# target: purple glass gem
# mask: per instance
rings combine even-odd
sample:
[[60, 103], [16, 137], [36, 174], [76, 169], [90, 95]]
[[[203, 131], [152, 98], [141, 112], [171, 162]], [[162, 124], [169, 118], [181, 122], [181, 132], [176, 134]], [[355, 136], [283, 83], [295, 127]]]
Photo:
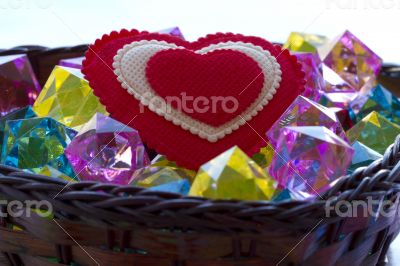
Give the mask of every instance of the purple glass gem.
[[347, 142], [343, 140], [327, 128], [318, 126], [307, 127], [286, 127], [281, 129], [278, 144], [278, 148], [273, 158], [269, 171], [270, 175], [277, 180], [281, 189], [288, 189], [305, 198], [318, 196], [329, 188], [333, 182], [346, 173], [347, 169], [351, 162], [354, 150]]
[[84, 58], [85, 57], [77, 57], [75, 58], [62, 59], [59, 61], [59, 65], [62, 66], [73, 68], [80, 69], [82, 69], [82, 62]]
[[171, 27], [173, 28], [169, 28], [158, 31], [159, 33], [168, 34], [173, 36], [178, 37], [184, 40], [185, 40], [185, 39], [180, 29], [178, 28], [180, 27]]
[[23, 54], [18, 55], [0, 56], [0, 114], [4, 115], [15, 110], [22, 108], [28, 105], [32, 105], [37, 97], [41, 89], [27, 56]]
[[331, 69], [324, 64], [322, 64], [323, 77], [325, 81], [325, 86], [324, 91], [329, 92], [356, 92], [357, 90], [347, 82], [344, 80], [336, 73]]
[[305, 74], [305, 81], [306, 79], [305, 89], [302, 95], [314, 101], [318, 101], [320, 97], [320, 91], [324, 89], [325, 85], [324, 79], [322, 75], [322, 66], [321, 61], [317, 53], [294, 53], [300, 63]]
[[354, 35], [348, 31], [346, 31], [334, 41], [331, 49], [324, 59], [324, 63], [358, 91], [362, 90], [366, 91], [371, 89], [380, 70], [382, 63], [382, 59], [377, 55]]
[[295, 100], [282, 115], [267, 132], [267, 137], [271, 145], [276, 149], [278, 148], [278, 140], [280, 136], [280, 131], [283, 127], [290, 126], [324, 126], [329, 129], [346, 141], [347, 141], [346, 135], [338, 119], [333, 111], [313, 101], [302, 96], [298, 96]]
[[97, 113], [92, 119], [83, 126], [78, 134], [67, 147], [65, 153], [77, 175], [83, 180], [93, 180], [110, 183], [121, 184], [128, 184], [131, 180], [134, 171], [149, 164], [149, 160], [147, 154], [137, 131], [109, 117]]

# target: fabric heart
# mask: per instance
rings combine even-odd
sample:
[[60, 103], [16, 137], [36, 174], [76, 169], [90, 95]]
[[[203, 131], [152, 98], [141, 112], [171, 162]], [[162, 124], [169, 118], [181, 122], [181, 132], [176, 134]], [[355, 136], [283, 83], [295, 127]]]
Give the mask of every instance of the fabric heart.
[[300, 65], [288, 52], [260, 38], [231, 34], [221, 34], [209, 35], [192, 43], [164, 34], [122, 30], [121, 32], [113, 32], [96, 41], [90, 48], [83, 63], [83, 71], [95, 93], [113, 117], [137, 129], [148, 146], [183, 166], [194, 169], [236, 144], [250, 155], [258, 151], [259, 147], [265, 146], [265, 133], [275, 121], [302, 90], [304, 83]]

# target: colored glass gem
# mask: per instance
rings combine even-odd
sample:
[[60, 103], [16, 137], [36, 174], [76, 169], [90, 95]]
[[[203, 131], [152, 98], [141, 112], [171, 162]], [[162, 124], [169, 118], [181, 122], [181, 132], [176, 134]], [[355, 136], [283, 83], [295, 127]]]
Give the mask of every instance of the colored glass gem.
[[149, 188], [153, 190], [169, 192], [178, 193], [186, 195], [188, 194], [190, 187], [190, 182], [182, 176], [172, 168], [168, 167], [158, 167], [150, 166], [138, 170], [134, 173], [132, 178], [131, 185]]
[[322, 75], [322, 70], [321, 61], [318, 54], [314, 53], [295, 53], [295, 55], [302, 66], [302, 70], [304, 71], [305, 75], [306, 84], [305, 85], [305, 89], [302, 95], [314, 101], [318, 101], [320, 97], [320, 91], [325, 88], [325, 84], [324, 79]]
[[173, 28], [169, 28], [158, 31], [159, 33], [168, 34], [173, 36], [178, 37], [184, 40], [185, 40], [185, 39], [180, 29], [178, 28], [180, 27], [171, 27]]
[[400, 124], [400, 101], [390, 92], [380, 85], [378, 85], [371, 91], [368, 98], [360, 109], [357, 114], [357, 118], [360, 120], [367, 115], [372, 111], [376, 111], [380, 114], [384, 116], [389, 120], [398, 124]]
[[17, 55], [0, 56], [0, 114], [4, 115], [14, 110], [33, 104], [40, 91], [40, 87], [27, 56], [22, 54]]
[[271, 145], [269, 144], [265, 147], [261, 148], [259, 152], [253, 155], [252, 158], [257, 164], [263, 168], [267, 168], [271, 163], [274, 152], [274, 151]]
[[324, 36], [312, 34], [308, 34], [296, 32], [292, 32], [283, 46], [283, 48], [287, 49], [291, 51], [304, 52], [309, 52], [316, 53], [318, 49], [318, 48], [322, 46], [328, 42], [328, 39]]
[[[284, 189], [277, 193], [277, 195], [271, 200], [275, 202], [288, 201], [296, 199], [296, 198], [293, 194], [293, 192], [288, 189]], [[300, 199], [302, 199], [301, 197]]]
[[75, 175], [71, 177], [66, 175], [65, 174], [50, 166], [47, 165], [43, 166], [44, 167], [30, 169], [30, 171], [34, 172], [34, 173], [46, 176], [62, 179], [68, 182], [75, 182], [80, 180], [75, 176]]
[[348, 170], [349, 173], [353, 172], [353, 171], [359, 167], [366, 166], [370, 164], [374, 161], [383, 157], [381, 154], [375, 151], [361, 143], [357, 141], [355, 141], [352, 146], [355, 152], [354, 153], [351, 164]]
[[172, 162], [168, 160], [165, 156], [161, 155], [157, 155], [151, 162], [151, 166], [154, 167], [166, 167], [170, 168], [180, 175], [183, 178], [185, 178], [189, 180], [193, 180], [194, 176], [195, 178], [196, 172], [192, 170], [177, 166], [175, 162]]
[[300, 197], [307, 198], [317, 196], [328, 189], [335, 180], [345, 174], [352, 158], [353, 150], [349, 144], [326, 127], [316, 126], [290, 127], [285, 127], [280, 130], [280, 137], [278, 143], [278, 148], [269, 169], [269, 174], [277, 180], [281, 188], [285, 189], [289, 189]]
[[0, 153], [1, 153], [3, 141], [4, 139], [4, 131], [6, 124], [7, 121], [12, 120], [24, 119], [36, 117], [36, 114], [35, 114], [30, 106], [26, 106], [26, 107], [19, 109], [7, 114], [7, 115], [0, 117]]
[[252, 160], [238, 147], [235, 146], [228, 150], [201, 166], [197, 174], [190, 190], [189, 195], [194, 196], [199, 196], [216, 199], [228, 199], [251, 200], [269, 200], [275, 195], [276, 184], [275, 180], [268, 176], [265, 171]]
[[351, 113], [349, 110], [350, 109], [344, 109], [336, 107], [330, 107], [329, 109], [334, 112], [339, 121], [342, 126], [343, 129], [346, 130], [350, 129], [353, 125], [353, 121]]
[[76, 57], [74, 58], [61, 59], [58, 65], [71, 68], [82, 69], [82, 64], [84, 57]]
[[321, 97], [319, 101], [320, 104], [326, 107], [331, 107], [344, 108], [344, 109], [353, 107], [353, 103], [359, 96], [360, 95], [356, 92], [326, 92], [321, 95]]
[[335, 72], [324, 64], [322, 64], [323, 77], [325, 81], [324, 83], [325, 85], [324, 91], [329, 92], [355, 92], [357, 91], [352, 85], [347, 82]]
[[379, 153], [382, 154], [384, 153], [387, 147], [393, 143], [397, 135], [400, 134], [400, 126], [397, 125], [391, 122], [377, 112], [373, 111], [350, 129], [347, 131], [347, 135], [351, 143], [358, 141]]
[[288, 126], [324, 126], [331, 130], [343, 139], [347, 140], [346, 134], [343, 129], [334, 112], [331, 110], [300, 95], [288, 108], [282, 115], [274, 124], [267, 133], [267, 137], [269, 141], [274, 148], [278, 148], [277, 143], [280, 136], [280, 132], [281, 128]]
[[137, 131], [111, 118], [98, 113], [89, 122], [84, 125], [65, 151], [65, 153], [72, 165], [77, 175], [83, 180], [92, 180], [111, 183], [122, 184], [128, 184], [135, 170], [143, 167], [149, 164], [149, 160]]
[[65, 147], [70, 143], [76, 132], [51, 118], [31, 118], [27, 119], [6, 121], [6, 126], [4, 132], [4, 144], [2, 150], [1, 162], [5, 164], [23, 169], [39, 168], [48, 165], [69, 176], [75, 176], [71, 166], [64, 154]]
[[179, 180], [153, 187], [149, 188], [149, 190], [158, 191], [162, 191], [167, 192], [176, 193], [184, 195], [188, 195], [190, 188], [190, 184], [188, 180], [182, 179], [183, 180]]
[[52, 72], [43, 89], [33, 106], [33, 110], [37, 113], [39, 117], [51, 117], [68, 126], [78, 129], [82, 125], [91, 119], [96, 112], [106, 114], [105, 108], [101, 104], [98, 99], [93, 93], [86, 80], [84, 80], [80, 70], [64, 67], [56, 66]]
[[378, 56], [363, 43], [358, 38], [348, 31], [346, 31], [334, 41], [332, 47], [323, 60], [325, 64], [337, 73], [352, 86], [358, 90], [367, 90], [363, 87], [367, 85], [370, 89], [379, 73], [382, 63], [382, 59]]

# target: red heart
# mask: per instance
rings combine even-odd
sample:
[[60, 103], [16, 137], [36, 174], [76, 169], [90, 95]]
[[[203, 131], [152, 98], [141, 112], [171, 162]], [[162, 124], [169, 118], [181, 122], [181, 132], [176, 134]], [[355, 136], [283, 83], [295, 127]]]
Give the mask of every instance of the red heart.
[[[276, 46], [261, 38], [230, 34], [220, 34], [210, 35], [195, 42], [191, 43], [172, 36], [154, 33], [122, 30], [121, 32], [113, 32], [96, 41], [87, 52], [82, 71], [96, 94], [112, 116], [138, 130], [144, 142], [159, 153], [165, 155], [170, 159], [185, 167], [194, 169], [236, 144], [249, 155], [258, 151], [260, 147], [265, 146], [265, 133], [304, 88], [304, 75], [295, 57], [291, 56], [288, 51]], [[147, 74], [151, 86], [162, 98], [179, 93], [183, 89], [175, 86], [179, 84], [194, 85], [186, 90], [195, 96], [209, 95], [223, 93], [227, 97], [226, 87], [229, 82], [248, 83], [248, 75], [253, 75], [257, 67], [251, 59], [236, 52], [223, 55], [234, 61], [230, 67], [235, 70], [234, 74], [227, 75], [222, 69], [228, 67], [214, 58], [211, 51], [205, 58], [206, 63], [199, 63], [198, 57], [190, 54], [210, 46], [228, 42], [251, 44], [258, 47], [274, 56], [282, 71], [280, 84], [275, 95], [257, 114], [237, 129], [214, 142], [202, 138], [175, 122], [173, 116], [165, 117], [145, 107], [123, 87], [114, 72], [120, 73], [114, 69], [114, 58], [125, 45], [142, 41], [158, 41], [178, 46], [187, 52], [171, 50], [156, 53], [148, 62]], [[241, 86], [234, 86], [231, 94], [239, 99], [240, 105], [236, 115], [246, 109], [259, 91], [259, 85], [261, 78], [254, 76], [254, 82], [248, 86], [241, 95], [236, 95]], [[193, 114], [189, 116], [210, 125], [219, 125], [232, 119], [235, 115], [220, 113], [215, 115], [209, 114]], [[195, 68], [197, 72], [205, 71], [209, 73], [210, 63], [214, 61], [215, 70], [210, 72], [214, 76], [208, 80], [199, 73], [198, 78], [193, 72]], [[237, 61], [234, 57], [243, 59], [249, 70], [236, 70]], [[159, 60], [168, 57], [169, 69], [159, 69], [165, 62]], [[190, 71], [184, 67], [189, 61], [197, 66]], [[180, 71], [177, 75], [170, 79], [175, 64]], [[224, 90], [218, 89], [213, 81], [224, 86]], [[272, 77], [266, 75], [264, 80], [269, 81]], [[241, 71], [245, 76], [237, 74]], [[177, 57], [184, 58], [181, 62]]]
[[[197, 54], [191, 51], [179, 49], [181, 50], [167, 50], [159, 52], [152, 57], [147, 64], [147, 78], [151, 86], [161, 97], [171, 99], [171, 104], [174, 108], [179, 109], [193, 118], [213, 126], [219, 126], [239, 115], [255, 100], [260, 93], [263, 83], [264, 76], [261, 69], [255, 61], [241, 52], [229, 50], [217, 50], [203, 55]], [[205, 99], [216, 99], [215, 96], [221, 99], [220, 104], [217, 102], [206, 104]], [[182, 93], [185, 93], [186, 100], [176, 101], [172, 101], [175, 99], [182, 99]], [[229, 104], [230, 102], [231, 106], [224, 106]]]

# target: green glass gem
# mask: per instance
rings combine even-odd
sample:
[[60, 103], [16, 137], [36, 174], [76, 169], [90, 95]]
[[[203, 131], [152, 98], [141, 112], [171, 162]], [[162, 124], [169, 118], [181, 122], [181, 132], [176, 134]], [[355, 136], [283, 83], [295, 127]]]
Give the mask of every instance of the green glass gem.
[[381, 154], [385, 152], [386, 148], [393, 143], [397, 135], [400, 134], [400, 126], [397, 125], [391, 122], [381, 115], [375, 111], [373, 111], [350, 129], [346, 133], [349, 139], [352, 144], [357, 141], [372, 149]]
[[277, 184], [265, 171], [252, 160], [238, 147], [234, 146], [210, 161], [200, 167], [200, 169], [196, 176], [189, 193], [190, 196], [198, 196], [216, 199], [260, 200], [269, 200], [274, 196]]
[[269, 144], [265, 147], [261, 148], [259, 152], [253, 155], [252, 158], [257, 164], [263, 168], [267, 168], [271, 164], [274, 152], [271, 145]]
[[30, 169], [30, 171], [34, 172], [34, 173], [50, 177], [58, 178], [64, 180], [68, 182], [74, 182], [79, 181], [79, 178], [78, 177], [74, 175], [73, 177], [68, 176], [54, 168], [48, 165], [42, 166], [44, 167]]

